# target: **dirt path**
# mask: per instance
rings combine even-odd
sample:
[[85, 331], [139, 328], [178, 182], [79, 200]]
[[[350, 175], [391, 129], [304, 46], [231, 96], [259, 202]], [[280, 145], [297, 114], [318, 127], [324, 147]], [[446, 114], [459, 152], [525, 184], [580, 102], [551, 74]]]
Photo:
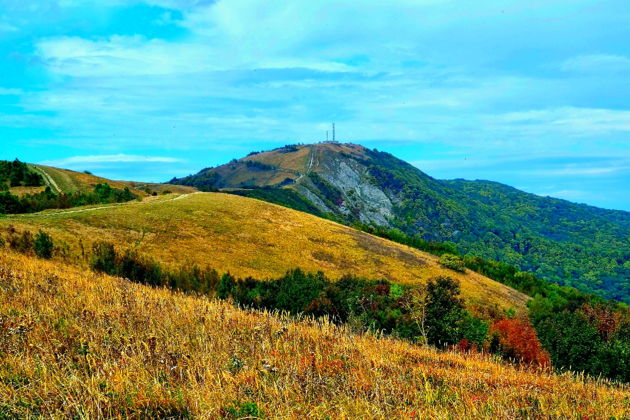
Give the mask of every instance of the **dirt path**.
[[312, 149], [309, 152], [308, 160], [309, 160], [306, 166], [305, 171], [304, 173], [299, 175], [299, 176], [295, 181], [296, 184], [299, 181], [307, 174], [311, 171], [314, 161], [314, 148], [310, 148]]
[[61, 189], [54, 180], [47, 172], [40, 168], [36, 166], [30, 166], [43, 177], [46, 184], [57, 193], [62, 193]]
[[122, 206], [136, 205], [140, 205], [144, 204], [147, 205], [159, 203], [167, 203], [165, 202], [180, 200], [195, 194], [199, 194], [201, 192], [194, 192], [185, 194], [166, 200], [159, 200], [145, 201], [138, 203], [117, 203], [105, 206], [104, 206], [63, 211], [51, 212], [42, 212], [33, 214], [23, 215], [10, 215], [10, 217], [23, 218], [31, 218], [51, 216], [62, 215], [94, 211], [104, 209], [109, 209]]

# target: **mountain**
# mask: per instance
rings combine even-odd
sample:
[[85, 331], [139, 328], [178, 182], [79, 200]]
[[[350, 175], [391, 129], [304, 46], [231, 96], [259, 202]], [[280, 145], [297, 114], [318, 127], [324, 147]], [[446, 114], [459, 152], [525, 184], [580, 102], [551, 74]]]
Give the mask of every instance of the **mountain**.
[[511, 187], [490, 181], [443, 180], [434, 179], [417, 168], [389, 154], [353, 144], [321, 143], [309, 145], [291, 145], [265, 152], [258, 152], [215, 168], [207, 168], [195, 175], [171, 180], [175, 184], [191, 186], [206, 190], [217, 189], [274, 202], [350, 224], [357, 223], [372, 224], [398, 229], [409, 235], [436, 242], [449, 241], [455, 243], [461, 252], [507, 262], [546, 280], [630, 303], [630, 212], [607, 210], [549, 197], [543, 197], [523, 192]]
[[181, 195], [170, 195], [122, 204], [103, 205], [14, 216], [0, 220], [0, 228], [35, 231], [45, 230], [62, 244], [68, 259], [80, 261], [96, 238], [109, 240], [120, 249], [133, 249], [167, 266], [178, 268], [183, 265], [209, 266], [221, 272], [228, 272], [239, 277], [276, 278], [291, 269], [300, 268], [310, 272], [323, 271], [334, 280], [348, 274], [373, 279], [385, 279], [394, 283], [407, 285], [422, 284], [437, 276], [450, 276], [460, 281], [463, 295], [468, 302], [506, 310], [513, 309], [520, 313], [526, 313], [527, 296], [472, 271], [461, 273], [442, 267], [435, 256], [294, 210], [257, 200], [220, 193], [196, 193]]

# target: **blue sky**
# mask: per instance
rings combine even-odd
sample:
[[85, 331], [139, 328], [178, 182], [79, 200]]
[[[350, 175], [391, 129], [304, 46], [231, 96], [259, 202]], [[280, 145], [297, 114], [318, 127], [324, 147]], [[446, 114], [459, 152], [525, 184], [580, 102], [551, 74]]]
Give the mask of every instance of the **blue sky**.
[[630, 210], [630, 3], [626, 0], [491, 0], [350, 0], [228, 0], [0, 0], [0, 158], [46, 163], [120, 179], [162, 181], [225, 162], [248, 153], [289, 143], [321, 141], [330, 122], [337, 121], [338, 138], [391, 152], [437, 178], [491, 179], [532, 192], [610, 208]]

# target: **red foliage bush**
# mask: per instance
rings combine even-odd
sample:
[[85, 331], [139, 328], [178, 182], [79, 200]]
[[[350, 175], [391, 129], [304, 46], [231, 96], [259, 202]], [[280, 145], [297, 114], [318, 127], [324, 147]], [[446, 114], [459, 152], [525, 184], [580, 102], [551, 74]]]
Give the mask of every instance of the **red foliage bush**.
[[537, 337], [534, 329], [529, 322], [523, 320], [506, 318], [493, 323], [490, 328], [491, 333], [497, 334], [501, 349], [505, 356], [519, 360], [522, 362], [532, 364], [543, 366], [550, 366], [551, 362], [548, 352], [543, 349]]

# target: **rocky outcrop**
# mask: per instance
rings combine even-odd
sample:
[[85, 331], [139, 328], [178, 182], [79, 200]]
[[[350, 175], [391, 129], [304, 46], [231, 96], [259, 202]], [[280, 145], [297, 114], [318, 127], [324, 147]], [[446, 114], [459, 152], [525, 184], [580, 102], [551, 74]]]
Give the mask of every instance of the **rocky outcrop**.
[[302, 178], [298, 191], [310, 200], [323, 211], [332, 211], [356, 218], [365, 223], [374, 223], [384, 226], [390, 226], [390, 220], [393, 216], [393, 202], [380, 188], [373, 184], [368, 167], [360, 160], [344, 154], [328, 152], [322, 149], [314, 160], [317, 166], [309, 168], [314, 171], [329, 184], [340, 192], [342, 199], [332, 203], [335, 208], [331, 208], [331, 204], [327, 205], [319, 196], [318, 191], [312, 191], [318, 187], [306, 178]]

